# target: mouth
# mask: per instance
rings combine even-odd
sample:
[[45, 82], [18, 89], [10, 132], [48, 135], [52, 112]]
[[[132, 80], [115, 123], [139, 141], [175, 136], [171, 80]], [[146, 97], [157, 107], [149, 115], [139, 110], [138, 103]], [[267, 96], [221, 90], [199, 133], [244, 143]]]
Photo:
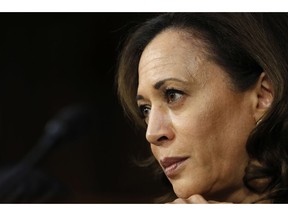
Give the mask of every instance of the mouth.
[[179, 173], [181, 169], [179, 168], [183, 167], [184, 162], [190, 157], [167, 157], [161, 160], [160, 161], [161, 166], [162, 166], [166, 176], [169, 178], [173, 178], [174, 177]]

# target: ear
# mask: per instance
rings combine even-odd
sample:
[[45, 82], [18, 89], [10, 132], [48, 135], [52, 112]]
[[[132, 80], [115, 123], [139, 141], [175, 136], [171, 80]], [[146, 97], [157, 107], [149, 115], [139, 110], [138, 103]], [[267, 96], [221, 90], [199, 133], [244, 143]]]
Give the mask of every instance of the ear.
[[270, 107], [273, 101], [274, 95], [273, 87], [271, 81], [270, 81], [265, 73], [266, 72], [262, 72], [258, 80], [254, 89], [255, 92], [254, 115], [255, 122], [258, 123], [262, 118]]

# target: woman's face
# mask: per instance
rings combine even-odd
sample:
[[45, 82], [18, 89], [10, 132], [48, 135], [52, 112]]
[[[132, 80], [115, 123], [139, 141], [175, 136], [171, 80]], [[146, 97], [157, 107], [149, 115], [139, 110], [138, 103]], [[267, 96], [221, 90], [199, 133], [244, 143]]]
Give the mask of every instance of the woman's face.
[[152, 40], [145, 49], [141, 57], [139, 65], [139, 82], [137, 96], [137, 102], [147, 124], [146, 138], [151, 145], [152, 152], [170, 181], [177, 196], [181, 198], [187, 198], [194, 194], [201, 194], [208, 199], [228, 200], [236, 202], [244, 196], [245, 192], [242, 180], [248, 159], [245, 149], [245, 144], [249, 134], [255, 125], [252, 111], [253, 104], [249, 91], [241, 93], [233, 90], [226, 74], [223, 69], [204, 56], [206, 51], [200, 40], [182, 31], [169, 29], [161, 33]]

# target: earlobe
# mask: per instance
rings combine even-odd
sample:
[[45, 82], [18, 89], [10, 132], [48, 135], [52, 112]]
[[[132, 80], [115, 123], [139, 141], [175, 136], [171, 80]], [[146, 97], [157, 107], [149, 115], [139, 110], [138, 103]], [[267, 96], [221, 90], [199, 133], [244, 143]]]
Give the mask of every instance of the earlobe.
[[270, 107], [273, 101], [274, 95], [273, 87], [271, 82], [268, 78], [266, 74], [263, 71], [259, 77], [259, 78], [255, 87], [256, 98], [255, 111], [254, 116], [256, 124], [257, 123], [260, 121]]

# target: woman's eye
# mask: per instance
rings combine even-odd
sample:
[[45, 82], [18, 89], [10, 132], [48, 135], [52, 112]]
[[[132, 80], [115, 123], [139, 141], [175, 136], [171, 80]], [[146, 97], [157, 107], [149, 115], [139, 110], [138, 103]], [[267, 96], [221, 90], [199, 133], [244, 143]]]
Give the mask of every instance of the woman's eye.
[[139, 107], [140, 113], [142, 118], [147, 118], [149, 115], [151, 109], [150, 106], [146, 105], [140, 105]]
[[173, 102], [178, 100], [179, 99], [183, 96], [183, 92], [179, 90], [173, 89], [167, 89], [165, 93], [166, 98], [168, 103], [173, 103]]

